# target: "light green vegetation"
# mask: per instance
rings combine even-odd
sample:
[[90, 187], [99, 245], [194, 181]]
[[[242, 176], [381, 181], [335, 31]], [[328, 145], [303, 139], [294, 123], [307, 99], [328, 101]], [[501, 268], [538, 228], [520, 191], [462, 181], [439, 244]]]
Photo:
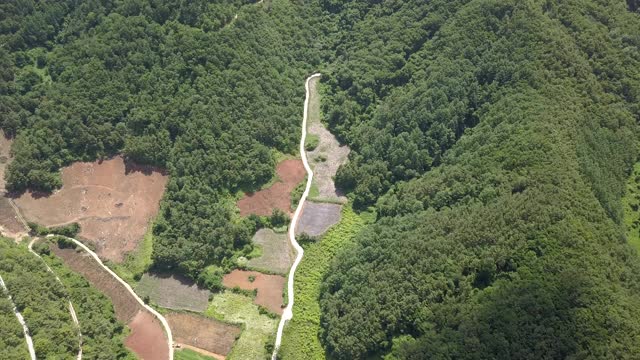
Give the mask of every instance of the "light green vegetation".
[[313, 134], [309, 133], [306, 137], [305, 142], [305, 150], [310, 151], [311, 151], [315, 150], [318, 146], [320, 142], [320, 138], [317, 134]]
[[270, 344], [277, 328], [278, 320], [260, 313], [258, 306], [253, 303], [251, 298], [240, 294], [236, 294], [229, 291], [226, 291], [214, 296], [205, 315], [221, 321], [242, 325], [243, 330], [239, 338], [227, 358], [229, 360], [239, 359], [244, 360], [264, 360], [268, 354], [264, 347]]
[[640, 189], [640, 163], [636, 163], [630, 176], [627, 182], [625, 195], [622, 200], [624, 209], [624, 222], [626, 227], [627, 241], [639, 251], [640, 251]]
[[180, 349], [182, 350], [178, 350], [174, 351], [174, 359], [177, 360], [212, 360], [215, 358], [207, 356], [206, 356], [199, 353], [195, 351], [188, 349]]
[[270, 229], [260, 229], [253, 238], [254, 244], [254, 253], [259, 253], [255, 251], [260, 249], [259, 255], [251, 258], [248, 263], [248, 267], [255, 270], [272, 274], [277, 274], [284, 275], [288, 272], [294, 257], [293, 252], [286, 234], [277, 233]]
[[152, 263], [153, 239], [152, 229], [154, 224], [150, 224], [144, 237], [137, 249], [127, 254], [123, 263], [119, 264], [108, 262], [109, 267], [113, 269], [116, 274], [128, 283], [134, 285], [138, 283], [144, 272], [146, 272], [150, 267]]
[[310, 244], [305, 248], [305, 255], [298, 268], [295, 280], [295, 302], [293, 319], [286, 325], [279, 355], [283, 359], [325, 359], [325, 353], [318, 338], [318, 333], [320, 329], [320, 307], [318, 301], [321, 289], [321, 282], [329, 267], [331, 261], [339, 250], [352, 243], [353, 238], [365, 224], [364, 219], [354, 213], [348, 203], [343, 208], [341, 221], [327, 232], [325, 236], [318, 242]]

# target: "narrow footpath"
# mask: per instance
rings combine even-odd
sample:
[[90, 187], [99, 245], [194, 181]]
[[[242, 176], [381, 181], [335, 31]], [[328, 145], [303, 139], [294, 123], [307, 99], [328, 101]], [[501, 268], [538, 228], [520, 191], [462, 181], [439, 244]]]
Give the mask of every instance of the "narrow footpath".
[[36, 360], [35, 351], [32, 338], [31, 338], [29, 330], [26, 324], [22, 315], [17, 309], [14, 304], [11, 296], [8, 292], [8, 290], [1, 276], [0, 277], [0, 287], [6, 291], [8, 295], [8, 299], [9, 299], [13, 307], [13, 311], [20, 324], [22, 325], [23, 331], [27, 345], [31, 360]]
[[292, 309], [294, 305], [294, 279], [296, 270], [304, 254], [304, 250], [297, 242], [295, 236], [295, 229], [305, 201], [309, 194], [313, 178], [313, 172], [309, 165], [306, 154], [305, 148], [305, 144], [307, 132], [307, 124], [309, 101], [310, 96], [309, 85], [310, 80], [322, 76], [319, 72], [307, 78], [305, 84], [306, 95], [304, 105], [302, 126], [301, 128], [300, 153], [303, 164], [307, 174], [307, 180], [305, 188], [292, 218], [288, 233], [289, 239], [297, 254], [296, 258], [289, 272], [288, 283], [288, 305], [284, 310], [278, 327], [272, 360], [276, 360], [278, 351], [281, 344], [283, 331], [285, 323], [293, 318], [293, 314]]

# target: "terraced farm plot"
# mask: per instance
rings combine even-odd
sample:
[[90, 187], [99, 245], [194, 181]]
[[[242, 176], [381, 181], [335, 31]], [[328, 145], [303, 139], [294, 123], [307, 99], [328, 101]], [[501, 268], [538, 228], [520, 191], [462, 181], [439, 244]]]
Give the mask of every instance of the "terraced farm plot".
[[208, 355], [204, 355], [202, 349], [192, 349], [182, 344], [180, 349], [174, 349], [174, 360], [213, 360], [215, 359], [224, 360], [224, 357], [213, 354]]
[[84, 251], [71, 248], [61, 248], [53, 241], [50, 248], [69, 268], [85, 277], [91, 284], [110, 298], [113, 304], [117, 319], [127, 324], [131, 329], [131, 333], [125, 340], [125, 345], [143, 359], [168, 359], [168, 346], [162, 325], [157, 319], [139, 304], [123, 285], [97, 263], [94, 258]]
[[257, 231], [253, 238], [254, 243], [262, 248], [262, 256], [250, 259], [248, 263], [249, 267], [259, 270], [265, 270], [269, 272], [278, 273], [284, 275], [288, 272], [295, 258], [295, 253], [293, 248], [290, 243], [286, 233], [276, 233], [271, 229], [264, 228]]
[[136, 293], [142, 297], [147, 296], [156, 304], [165, 308], [180, 310], [187, 310], [199, 312], [204, 312], [208, 305], [208, 299], [210, 292], [197, 286], [193, 281], [183, 276], [175, 274], [147, 273], [142, 276], [140, 281], [135, 289]]
[[281, 162], [277, 165], [276, 172], [279, 180], [266, 189], [251, 194], [247, 194], [236, 203], [239, 208], [241, 216], [246, 216], [252, 214], [267, 216], [271, 215], [272, 211], [277, 208], [286, 213], [290, 213], [291, 193], [294, 188], [305, 178], [306, 172], [301, 160], [295, 159], [289, 159]]
[[323, 234], [332, 226], [338, 223], [341, 217], [341, 209], [342, 205], [327, 203], [317, 203], [307, 201], [304, 205], [303, 210], [295, 230], [296, 230], [296, 235], [303, 233], [305, 233], [311, 236], [319, 236]]
[[138, 166], [125, 162], [120, 156], [100, 162], [78, 162], [62, 169], [63, 187], [54, 193], [45, 195], [28, 192], [15, 199], [16, 204], [27, 220], [46, 226], [57, 226], [77, 222], [82, 226], [79, 237], [91, 241], [96, 247], [96, 253], [101, 257], [116, 262], [122, 262], [125, 254], [136, 249], [146, 232], [150, 220], [156, 216], [168, 177], [162, 172], [154, 168]]
[[[286, 281], [284, 277], [277, 275], [269, 275], [254, 271], [235, 270], [223, 277], [223, 285], [228, 288], [240, 287], [240, 289], [249, 290], [257, 289], [257, 294], [254, 303], [263, 306], [271, 312], [282, 315], [283, 291]], [[252, 277], [254, 280], [250, 281]]]
[[272, 318], [265, 314], [261, 313], [257, 305], [253, 304], [251, 298], [240, 294], [236, 294], [229, 291], [225, 291], [214, 296], [206, 313], [207, 316], [227, 322], [239, 324], [243, 324], [243, 330], [232, 350], [227, 357], [227, 360], [264, 360], [269, 355], [265, 350], [265, 345], [272, 342], [278, 325], [277, 319]]
[[174, 342], [190, 346], [210, 352], [214, 354], [225, 356], [230, 352], [237, 338], [240, 334], [242, 330], [240, 326], [227, 324], [214, 319], [187, 313], [172, 312], [166, 315], [167, 320], [172, 330]]

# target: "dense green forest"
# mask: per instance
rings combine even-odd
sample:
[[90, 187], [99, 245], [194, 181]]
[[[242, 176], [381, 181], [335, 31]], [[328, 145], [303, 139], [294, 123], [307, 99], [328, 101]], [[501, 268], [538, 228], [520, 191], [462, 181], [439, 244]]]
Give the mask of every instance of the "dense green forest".
[[[388, 359], [634, 358], [640, 354], [640, 262], [636, 251], [627, 243], [623, 197], [637, 156], [640, 114], [640, 18], [638, 0], [502, 0], [393, 0], [225, 1], [114, 0], [66, 1], [20, 0], [0, 3], [0, 128], [15, 138], [7, 178], [9, 189], [50, 191], [60, 186], [59, 168], [76, 160], [93, 160], [122, 153], [129, 160], [166, 168], [171, 178], [153, 229], [155, 266], [178, 270], [195, 277], [207, 264], [227, 264], [240, 253], [249, 253], [256, 220], [238, 218], [231, 193], [258, 189], [272, 178], [276, 152], [295, 153], [299, 134], [305, 75], [320, 69], [323, 74], [323, 115], [328, 127], [353, 150], [348, 163], [339, 169], [335, 182], [347, 191], [355, 210], [370, 209], [378, 214], [333, 261], [324, 280], [319, 301], [322, 329], [318, 335], [329, 357], [340, 360], [384, 356]], [[634, 198], [626, 198], [627, 209], [636, 205]]]
[[324, 104], [329, 124], [354, 148], [350, 163], [341, 169], [337, 180], [350, 190], [355, 206], [375, 205], [379, 219], [357, 236], [357, 245], [341, 252], [323, 284], [321, 300], [323, 330], [320, 335], [328, 353], [335, 359], [361, 359], [386, 353], [387, 359], [449, 359], [636, 358], [640, 352], [636, 334], [640, 332], [640, 265], [636, 251], [626, 242], [621, 203], [626, 181], [637, 158], [638, 122], [640, 118], [640, 15], [621, 1], [477, 1], [352, 2], [327, 4], [343, 36], [353, 46], [336, 50], [336, 68], [329, 81], [331, 103]]
[[3, 324], [0, 327], [0, 358], [10, 360], [21, 360], [28, 359], [29, 355], [22, 327], [13, 312], [13, 305], [4, 290], [0, 286], [0, 324]]
[[56, 280], [54, 274], [48, 272], [43, 261], [29, 252], [26, 246], [18, 246], [11, 239], [0, 238], [0, 272], [17, 308], [24, 318], [32, 337], [37, 358], [46, 359], [75, 359], [77, 354], [79, 343], [78, 335], [67, 306], [68, 302], [65, 289]]
[[92, 286], [85, 278], [66, 267], [61, 260], [50, 251], [47, 243], [36, 245], [35, 249], [40, 254], [63, 284], [69, 299], [74, 305], [82, 335], [82, 358], [89, 360], [135, 359], [137, 358], [124, 347], [123, 342], [126, 327], [116, 319], [114, 308], [109, 298]]
[[15, 157], [7, 172], [8, 187], [15, 192], [30, 189], [50, 191], [62, 185], [58, 171], [63, 166], [79, 160], [89, 161], [122, 153], [129, 160], [166, 168], [171, 178], [154, 229], [154, 266], [177, 269], [194, 276], [208, 264], [221, 262], [239, 252], [249, 253], [255, 223], [237, 218], [231, 195], [237, 191], [257, 189], [273, 177], [275, 165], [275, 150], [286, 153], [296, 152], [304, 94], [303, 79], [320, 61], [319, 48], [323, 46], [314, 36], [315, 24], [302, 20], [309, 7], [296, 2], [277, 0], [260, 3], [243, 0], [189, 2], [146, 0], [46, 1], [19, 0], [0, 4], [0, 61], [2, 65], [2, 83], [0, 87], [0, 125], [5, 132], [16, 136], [12, 151]]

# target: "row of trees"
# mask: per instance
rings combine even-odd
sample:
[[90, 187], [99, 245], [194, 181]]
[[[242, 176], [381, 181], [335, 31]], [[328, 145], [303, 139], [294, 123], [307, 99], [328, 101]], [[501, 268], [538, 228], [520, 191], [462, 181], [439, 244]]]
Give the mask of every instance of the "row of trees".
[[[387, 359], [453, 359], [635, 358], [640, 350], [634, 335], [640, 331], [640, 264], [637, 254], [625, 241], [620, 201], [627, 176], [636, 159], [640, 96], [640, 17], [621, 2], [607, 1], [529, 2], [482, 0], [443, 2], [326, 3], [326, 12], [333, 13], [345, 38], [357, 28], [378, 29], [355, 49], [368, 54], [372, 65], [354, 66], [365, 57], [337, 52], [338, 63], [355, 65], [335, 68], [327, 98], [334, 98], [325, 108], [330, 124], [354, 150], [350, 164], [341, 169], [337, 180], [352, 189], [351, 195], [362, 207], [376, 202], [378, 220], [357, 236], [358, 246], [344, 250], [335, 260], [322, 288], [322, 340], [332, 359], [362, 359], [385, 354]], [[402, 56], [406, 61], [395, 72], [407, 76], [389, 90], [385, 82], [394, 72], [381, 73], [375, 64], [391, 61], [400, 51], [383, 47], [396, 41], [395, 32], [408, 32], [402, 39], [421, 39]], [[423, 13], [434, 21], [411, 31], [410, 13]]]

